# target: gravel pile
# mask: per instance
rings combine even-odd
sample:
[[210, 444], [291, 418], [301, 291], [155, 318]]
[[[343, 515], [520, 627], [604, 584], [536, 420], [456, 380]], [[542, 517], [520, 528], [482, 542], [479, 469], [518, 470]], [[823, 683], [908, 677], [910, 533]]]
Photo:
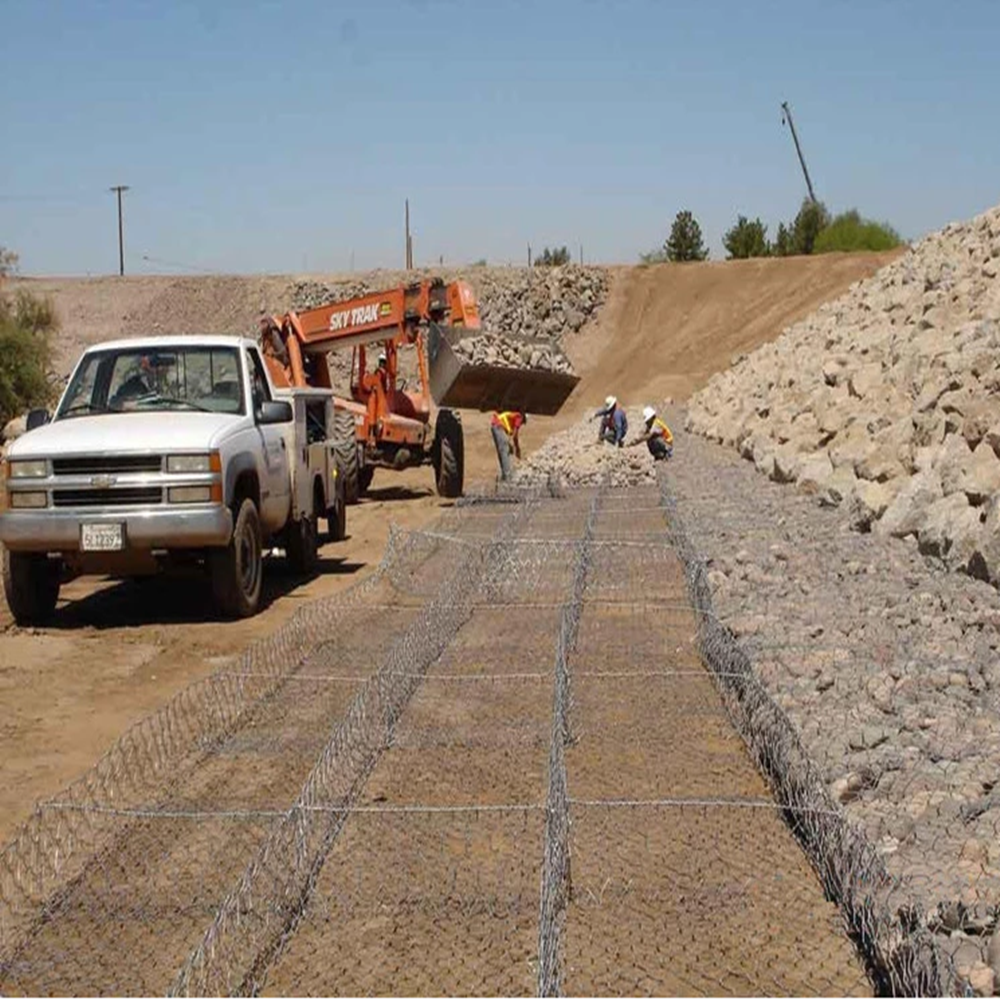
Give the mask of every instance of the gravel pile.
[[1000, 593], [985, 583], [951, 572], [920, 554], [916, 540], [857, 534], [844, 507], [817, 505], [815, 499], [764, 480], [734, 452], [681, 432], [667, 472], [687, 531], [706, 560], [715, 612], [752, 656], [756, 671], [793, 723], [834, 797], [882, 854], [890, 872], [907, 879], [905, 891], [919, 920], [932, 932], [979, 994], [990, 994], [1000, 981], [1000, 836]]
[[313, 281], [296, 282], [289, 291], [293, 309], [299, 310], [363, 295], [434, 275], [449, 281], [461, 278], [472, 285], [479, 302], [482, 332], [461, 340], [456, 348], [459, 354], [474, 363], [572, 373], [572, 365], [559, 348], [565, 334], [578, 330], [605, 300], [609, 285], [608, 273], [603, 268], [568, 265], [559, 268], [499, 268], [475, 267], [464, 270], [441, 269], [431, 272], [409, 272], [375, 271], [349, 281], [326, 284]]
[[[543, 446], [526, 458], [515, 470], [515, 485], [541, 486], [554, 481], [564, 486], [595, 486], [604, 483], [617, 487], [655, 483], [657, 466], [645, 445], [621, 448], [598, 440], [599, 420], [586, 417], [573, 427], [549, 437]], [[634, 440], [643, 427], [642, 407], [626, 408], [629, 428], [627, 442]]]
[[1000, 584], [1000, 211], [998, 207], [967, 223], [950, 225], [838, 299], [713, 379], [690, 403], [689, 429], [736, 448], [770, 479], [799, 485], [850, 511], [856, 529], [916, 540], [922, 553], [938, 558], [949, 568]]

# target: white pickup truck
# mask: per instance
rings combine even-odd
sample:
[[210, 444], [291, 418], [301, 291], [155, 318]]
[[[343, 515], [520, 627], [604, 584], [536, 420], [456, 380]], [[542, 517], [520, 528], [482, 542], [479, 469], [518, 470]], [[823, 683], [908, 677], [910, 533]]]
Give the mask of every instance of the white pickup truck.
[[219, 611], [230, 617], [252, 616], [259, 608], [264, 550], [281, 547], [296, 571], [310, 572], [317, 562], [317, 519], [324, 516], [335, 541], [346, 535], [343, 478], [338, 476], [333, 442], [334, 412], [332, 392], [317, 389], [275, 390], [255, 342], [238, 336], [183, 336], [124, 340], [95, 345], [81, 356], [53, 415], [35, 410], [29, 416], [27, 432], [13, 442], [4, 460], [3, 508], [0, 512], [3, 583], [8, 604], [18, 624], [41, 623], [53, 613], [63, 577], [92, 572], [120, 577], [147, 575], [172, 564], [195, 564], [207, 570]]

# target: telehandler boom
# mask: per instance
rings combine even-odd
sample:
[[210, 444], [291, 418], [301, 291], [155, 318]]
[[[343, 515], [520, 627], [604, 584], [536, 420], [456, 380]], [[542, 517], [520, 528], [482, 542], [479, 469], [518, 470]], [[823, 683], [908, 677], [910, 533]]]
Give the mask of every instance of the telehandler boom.
[[[450, 406], [477, 409], [516, 408], [535, 413], [556, 413], [579, 379], [572, 376], [463, 363], [452, 350], [453, 343], [481, 327], [475, 292], [466, 282], [432, 279], [261, 321], [261, 348], [275, 385], [334, 388], [327, 353], [351, 347], [350, 398], [335, 397], [337, 427], [333, 429], [348, 502], [353, 503], [368, 488], [376, 467], [397, 469], [424, 464], [433, 465], [437, 492], [444, 497], [460, 497], [464, 482], [464, 438], [460, 416]], [[415, 346], [419, 386], [408, 390], [399, 374], [399, 349]], [[369, 367], [370, 347], [380, 345], [378, 365]]]

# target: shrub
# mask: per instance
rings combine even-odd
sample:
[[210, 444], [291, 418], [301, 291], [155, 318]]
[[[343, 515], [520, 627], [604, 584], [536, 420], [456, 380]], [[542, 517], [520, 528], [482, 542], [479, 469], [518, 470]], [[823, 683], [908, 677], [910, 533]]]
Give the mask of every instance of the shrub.
[[815, 253], [824, 253], [838, 251], [852, 252], [861, 251], [884, 251], [901, 246], [902, 240], [897, 231], [887, 223], [880, 223], [863, 218], [855, 208], [836, 216], [817, 236], [813, 249]]
[[33, 407], [47, 404], [52, 401], [53, 391], [48, 377], [51, 355], [51, 334], [57, 327], [55, 313], [50, 303], [21, 290], [13, 295], [3, 290], [3, 281], [16, 268], [17, 256], [0, 247], [0, 427], [16, 416]]
[[667, 252], [665, 248], [659, 248], [644, 253], [640, 253], [639, 257], [640, 265], [645, 266], [668, 262]]
[[547, 247], [543, 250], [542, 254], [538, 256], [534, 262], [534, 266], [561, 266], [569, 263], [571, 259], [570, 251], [564, 246], [560, 248], [552, 249]]

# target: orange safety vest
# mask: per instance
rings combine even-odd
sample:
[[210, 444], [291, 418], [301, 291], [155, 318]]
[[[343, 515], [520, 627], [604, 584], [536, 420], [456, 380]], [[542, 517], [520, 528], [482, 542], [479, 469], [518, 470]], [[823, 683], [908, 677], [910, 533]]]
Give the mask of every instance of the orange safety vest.
[[667, 425], [660, 417], [654, 419], [650, 432], [650, 436], [662, 436], [667, 445], [673, 445], [673, 439], [672, 433]]
[[492, 417], [491, 424], [502, 428], [508, 436], [513, 435], [514, 431], [518, 429], [523, 422], [523, 418], [520, 413], [513, 411], [504, 411], [500, 413], [494, 412]]

